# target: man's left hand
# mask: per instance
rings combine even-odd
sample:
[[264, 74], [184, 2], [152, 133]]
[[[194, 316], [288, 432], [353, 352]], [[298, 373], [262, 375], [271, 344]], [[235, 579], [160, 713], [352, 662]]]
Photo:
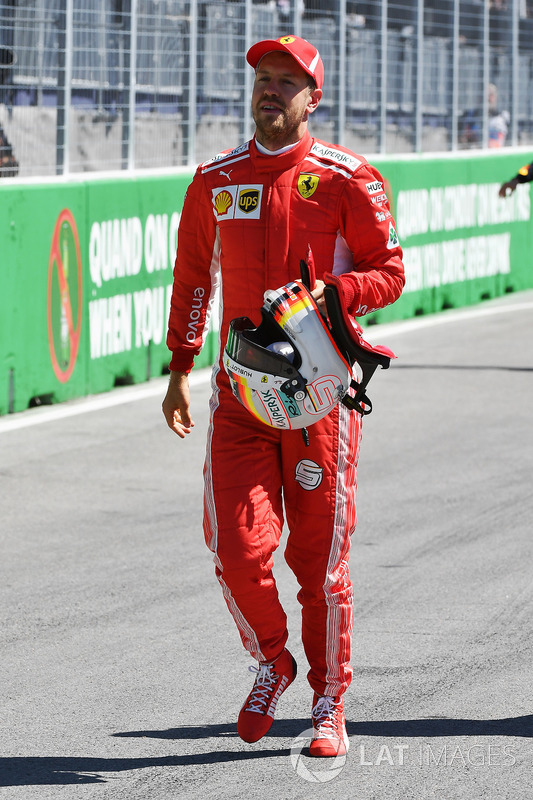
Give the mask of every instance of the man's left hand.
[[315, 286], [311, 293], [316, 302], [320, 312], [323, 316], [327, 316], [327, 312], [324, 294], [325, 283], [321, 280], [316, 279]]

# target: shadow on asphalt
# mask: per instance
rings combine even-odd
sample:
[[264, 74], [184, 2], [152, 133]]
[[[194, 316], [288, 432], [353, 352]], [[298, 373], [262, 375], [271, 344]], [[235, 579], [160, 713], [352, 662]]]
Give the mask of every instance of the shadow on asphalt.
[[[264, 740], [270, 738], [294, 738], [310, 728], [310, 719], [279, 719], [257, 749], [243, 750], [222, 750], [153, 758], [25, 757], [0, 758], [0, 786], [47, 785], [65, 785], [99, 783], [107, 783], [107, 778], [102, 773], [115, 773], [154, 767], [175, 767], [290, 756], [290, 747], [270, 749], [264, 747]], [[521, 717], [485, 720], [472, 720], [435, 717], [426, 719], [360, 722], [347, 722], [347, 732], [350, 737], [401, 737], [424, 738], [477, 736], [533, 737], [533, 714]], [[234, 723], [199, 726], [185, 726], [163, 730], [132, 731], [115, 733], [114, 737], [157, 738], [171, 740], [194, 740], [224, 738], [233, 738], [238, 742]]]
[[[355, 722], [346, 721], [348, 736], [434, 738], [454, 736], [492, 736], [533, 737], [533, 714], [521, 717], [485, 720], [472, 720], [437, 717], [412, 720]], [[167, 739], [185, 739], [192, 740], [222, 737], [237, 737], [236, 727], [233, 723], [201, 726], [185, 726], [165, 730], [121, 732], [112, 735], [116, 737], [141, 737]], [[310, 718], [294, 719], [277, 719], [265, 738], [295, 737], [311, 726]]]
[[250, 751], [220, 751], [162, 757], [142, 758], [43, 757], [22, 757], [0, 758], [0, 787], [32, 785], [62, 785], [100, 783], [106, 783], [108, 778], [100, 773], [116, 773], [148, 768], [190, 766], [206, 764], [290, 756], [290, 748], [265, 749], [263, 746], [260, 750]]

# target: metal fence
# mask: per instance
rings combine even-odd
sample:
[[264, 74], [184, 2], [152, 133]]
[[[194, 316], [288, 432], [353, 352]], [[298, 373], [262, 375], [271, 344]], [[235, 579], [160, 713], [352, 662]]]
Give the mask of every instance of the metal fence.
[[312, 133], [365, 153], [426, 152], [527, 144], [533, 141], [533, 0], [377, 0], [362, 3], [345, 0], [238, 0], [191, 2], [184, 0], [0, 0], [0, 176], [43, 176], [104, 170], [139, 169], [192, 165], [249, 137], [252, 131], [249, 104], [253, 75], [245, 60], [245, 51], [254, 41], [293, 32], [313, 42], [321, 52], [327, 70], [323, 100], [311, 123]]

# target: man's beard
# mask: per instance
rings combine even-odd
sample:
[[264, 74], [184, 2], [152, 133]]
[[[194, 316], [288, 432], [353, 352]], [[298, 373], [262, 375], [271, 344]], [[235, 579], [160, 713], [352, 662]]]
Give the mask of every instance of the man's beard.
[[253, 113], [253, 117], [256, 125], [257, 131], [260, 135], [260, 139], [273, 142], [290, 138], [297, 133], [299, 126], [303, 120], [299, 117], [292, 115], [287, 115], [286, 109], [279, 109], [280, 113], [272, 121], [261, 116], [261, 112]]

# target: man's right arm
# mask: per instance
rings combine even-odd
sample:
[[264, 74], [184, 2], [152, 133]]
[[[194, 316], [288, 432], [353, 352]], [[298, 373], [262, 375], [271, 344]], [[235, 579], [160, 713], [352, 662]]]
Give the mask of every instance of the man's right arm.
[[533, 161], [521, 168], [516, 176], [512, 179], [502, 184], [499, 191], [499, 196], [504, 198], [514, 192], [518, 184], [529, 182], [533, 180]]
[[504, 182], [501, 186], [499, 192], [499, 197], [504, 198], [508, 195], [512, 194], [515, 190], [518, 184], [518, 180], [516, 177], [508, 181]]
[[170, 371], [190, 372], [196, 356], [200, 353], [204, 342], [213, 300], [215, 279], [218, 268], [217, 232], [211, 201], [199, 168], [188, 188], [182, 211], [177, 240], [177, 250], [168, 324], [167, 345], [171, 352]]
[[178, 234], [178, 247], [174, 271], [174, 278], [167, 337], [167, 345], [172, 354], [170, 365], [170, 380], [162, 408], [168, 426], [182, 439], [190, 433], [194, 423], [190, 415], [190, 396], [188, 375], [193, 365], [195, 356], [201, 351], [204, 337], [204, 329], [208, 322], [208, 311], [212, 290], [211, 268], [216, 237], [213, 213], [205, 193], [199, 169], [185, 197]]
[[194, 423], [190, 415], [190, 395], [188, 373], [184, 372], [171, 371], [167, 392], [162, 404], [162, 410], [168, 425], [181, 439], [185, 438], [185, 435], [190, 433]]

